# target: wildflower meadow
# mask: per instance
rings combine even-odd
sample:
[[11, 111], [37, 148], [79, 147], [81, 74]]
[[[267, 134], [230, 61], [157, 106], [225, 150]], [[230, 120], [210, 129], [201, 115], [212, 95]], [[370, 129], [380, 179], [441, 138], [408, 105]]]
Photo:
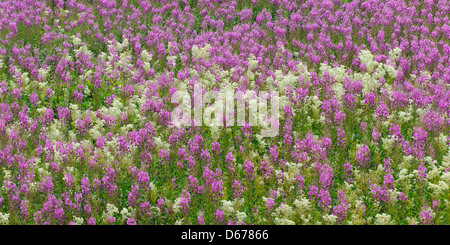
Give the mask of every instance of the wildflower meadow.
[[274, 225], [450, 225], [450, 5], [448, 0], [180, 0], [2, 0], [0, 4], [0, 224], [21, 225]]

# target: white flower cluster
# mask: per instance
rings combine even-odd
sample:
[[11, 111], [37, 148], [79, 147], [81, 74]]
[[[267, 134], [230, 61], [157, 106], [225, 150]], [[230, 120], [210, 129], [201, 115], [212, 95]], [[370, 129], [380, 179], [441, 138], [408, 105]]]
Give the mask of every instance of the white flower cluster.
[[108, 220], [106, 220], [110, 217], [114, 217], [115, 214], [120, 212], [119, 211], [118, 209], [115, 205], [108, 203], [106, 205], [106, 210], [103, 214], [103, 218], [106, 224], [107, 222], [108, 224]]
[[332, 225], [337, 223], [336, 222], [338, 218], [337, 216], [330, 214], [327, 214], [323, 215], [324, 224], [328, 225]]
[[391, 61], [395, 62], [400, 56], [402, 51], [399, 47], [397, 47], [395, 48], [389, 52], [389, 56]]
[[430, 182], [428, 184], [429, 188], [432, 189], [433, 193], [434, 196], [439, 197], [441, 193], [443, 193], [447, 190], [449, 189], [449, 185], [445, 182], [443, 181], [439, 181], [438, 184], [434, 184]]
[[22, 73], [20, 78], [21, 78], [23, 85], [23, 86], [27, 86], [30, 81], [29, 77], [29, 73], [27, 72], [23, 72], [25, 73]]
[[448, 168], [450, 167], [450, 150], [448, 152], [447, 150], [447, 154], [443, 157], [443, 167]]
[[[373, 54], [368, 50], [362, 50], [359, 55], [360, 62], [366, 65], [367, 71], [362, 73], [357, 72], [353, 72], [353, 75], [348, 75], [348, 70], [345, 66], [341, 65], [338, 67], [332, 67], [326, 64], [322, 63], [319, 67], [322, 77], [326, 71], [332, 78], [336, 79], [336, 83], [331, 86], [334, 91], [336, 96], [340, 100], [342, 100], [342, 95], [346, 92], [342, 84], [345, 77], [347, 77], [354, 81], [359, 80], [363, 82], [363, 90], [364, 94], [366, 94], [373, 90], [377, 89], [382, 85], [378, 81], [386, 75], [394, 79], [397, 75], [397, 71], [392, 65], [388, 64], [383, 64], [378, 62], [374, 60]], [[394, 61], [400, 54], [401, 50], [396, 48], [391, 54]]]
[[58, 119], [54, 119], [53, 123], [50, 125], [50, 129], [47, 130], [49, 130], [48, 134], [49, 138], [55, 140], [55, 141], [64, 139], [63, 138], [63, 134], [61, 133], [62, 129], [62, 125], [60, 121]]
[[246, 217], [247, 219], [247, 216], [245, 212], [243, 212], [237, 211], [236, 216], [237, 220], [241, 223], [245, 220]]
[[94, 58], [94, 55], [92, 51], [90, 51], [86, 45], [82, 45], [82, 43], [81, 42], [76, 44], [75, 43], [76, 40], [74, 40], [74, 44], [77, 45], [81, 45], [78, 49], [74, 49], [74, 54], [75, 52], [76, 56], [80, 56], [83, 52], [85, 54], [92, 59]]
[[82, 40], [76, 36], [74, 35], [71, 36], [72, 40], [72, 43], [76, 46], [80, 45], [82, 44]]
[[374, 61], [374, 57], [372, 53], [368, 50], [362, 50], [359, 55], [359, 56], [361, 63], [365, 64], [368, 72], [370, 73], [372, 72], [374, 68], [378, 66], [378, 62]]
[[97, 119], [93, 122], [95, 123], [93, 127], [89, 130], [89, 134], [92, 138], [92, 139], [96, 140], [102, 135], [101, 131], [103, 131], [103, 126], [105, 122], [103, 119]]
[[448, 137], [449, 136], [442, 134], [444, 133], [440, 133], [439, 137], [436, 139], [438, 143], [438, 145], [440, 149], [442, 152], [446, 152], [449, 146], [447, 143]]
[[398, 119], [399, 119], [401, 123], [406, 123], [412, 120], [413, 118], [412, 113], [410, 112], [399, 111], [398, 114]]
[[289, 70], [288, 74], [284, 75], [281, 71], [278, 70], [275, 72], [276, 76], [276, 82], [277, 80], [279, 90], [281, 95], [285, 95], [286, 89], [288, 86], [293, 87], [296, 83], [298, 79], [298, 76], [296, 76], [291, 72]]
[[128, 39], [126, 38], [125, 37], [122, 41], [122, 43], [117, 42], [117, 43], [116, 47], [119, 52], [120, 52], [126, 48], [128, 47], [129, 43]]
[[328, 72], [331, 78], [337, 79], [335, 80], [338, 82], [343, 82], [344, 78], [349, 76], [347, 74], [348, 69], [343, 65], [341, 65], [338, 67], [332, 67], [327, 64], [321, 62], [319, 70], [321, 71], [321, 75], [323, 76], [325, 72]]
[[383, 213], [381, 214], [377, 214], [376, 216], [375, 225], [391, 225], [395, 223], [392, 221], [391, 220], [391, 215]]
[[74, 222], [76, 225], [83, 225], [84, 221], [84, 219], [79, 217], [73, 216]]
[[275, 220], [274, 221], [276, 225], [295, 225], [295, 222], [286, 218], [282, 217], [284, 218], [275, 217]]
[[182, 197], [178, 197], [174, 202], [173, 207], [172, 207], [174, 212], [177, 213], [179, 213], [181, 208], [180, 204], [181, 198]]
[[226, 200], [222, 200], [221, 203], [222, 201], [222, 208], [224, 211], [225, 215], [229, 215], [233, 213], [234, 211], [234, 203], [230, 201]]
[[287, 184], [291, 185], [294, 184], [296, 178], [298, 173], [300, 172], [300, 169], [302, 165], [301, 163], [290, 162], [286, 162], [286, 164], [288, 167], [288, 172], [286, 173], [284, 173], [284, 177]]
[[124, 207], [120, 213], [121, 215], [121, 221], [125, 221], [129, 218], [133, 216], [133, 214], [132, 214], [133, 212], [130, 212], [131, 208], [130, 206], [129, 209], [128, 209]]
[[201, 58], [205, 60], [209, 59], [210, 55], [209, 52], [211, 48], [211, 46], [210, 44], [206, 44], [204, 47], [200, 48], [196, 45], [195, 44], [192, 48], [192, 53], [194, 60]]
[[258, 60], [256, 60], [255, 56], [252, 54], [248, 59], [249, 64], [248, 69], [251, 71], [255, 69], [259, 64]]
[[248, 215], [244, 212], [238, 211], [239, 207], [244, 203], [244, 199], [240, 198], [242, 199], [235, 199], [234, 201], [222, 200], [221, 199], [222, 205], [222, 210], [223, 210], [225, 215], [228, 216], [236, 215], [235, 216], [239, 222], [243, 222], [247, 216]]
[[9, 223], [9, 217], [10, 215], [6, 213], [4, 214], [0, 212], [0, 225], [8, 225]]
[[[366, 65], [367, 71], [369, 74], [373, 74], [372, 77], [377, 81], [381, 78], [387, 73], [390, 77], [394, 78], [397, 76], [397, 72], [394, 67], [388, 64], [383, 64], [373, 60], [373, 55], [368, 50], [364, 50], [360, 53], [359, 57], [362, 63]], [[375, 73], [374, 73], [373, 72], [375, 68]], [[398, 52], [398, 50], [395, 51]]]
[[320, 113], [321, 109], [322, 101], [315, 95], [308, 97], [308, 99], [307, 104], [309, 108], [311, 108], [313, 112], [315, 117], [318, 117]]
[[308, 198], [304, 197], [299, 200], [300, 199], [296, 199], [294, 202], [294, 205], [299, 213], [306, 213], [310, 210], [311, 206], [311, 204]]
[[169, 152], [170, 148], [170, 144], [164, 141], [162, 141], [160, 137], [156, 137], [155, 136], [154, 141], [158, 148], [168, 150]]
[[82, 112], [80, 110], [78, 105], [70, 103], [69, 105], [70, 113], [72, 121], [72, 126], [76, 127], [77, 126], [76, 123], [77, 119], [81, 118], [82, 116]]
[[309, 82], [311, 78], [311, 74], [308, 70], [308, 69], [307, 65], [306, 65], [301, 62], [299, 62], [299, 64], [297, 66], [297, 70], [299, 75], [303, 76], [303, 80]]
[[[107, 75], [113, 74], [118, 67], [123, 68], [125, 72], [133, 67], [131, 63], [132, 59], [132, 55], [130, 49], [125, 49], [128, 45], [128, 40], [124, 39], [122, 43], [109, 41], [108, 46], [109, 54], [101, 53], [99, 57], [102, 61], [107, 61], [107, 66], [105, 69]], [[117, 54], [119, 58], [117, 61]], [[115, 50], [117, 52], [114, 52], [114, 48]]]
[[396, 137], [391, 136], [390, 138], [384, 138], [380, 139], [382, 140], [382, 145], [384, 150], [386, 150], [388, 154], [392, 151], [392, 147], [393, 147], [396, 141]]
[[294, 216], [294, 211], [292, 207], [286, 204], [283, 204], [276, 208], [275, 212], [279, 217], [283, 217], [283, 216], [288, 219], [292, 219], [293, 214]]
[[144, 63], [143, 67], [147, 74], [149, 72], [150, 68], [150, 62], [153, 58], [151, 54], [149, 53], [148, 52], [148, 51], [144, 49], [145, 50], [142, 50], [141, 54], [141, 58]]
[[4, 168], [3, 169], [3, 179], [7, 180], [11, 178], [11, 171]]
[[418, 222], [416, 218], [410, 217], [408, 217], [406, 218], [408, 225], [418, 225]]
[[343, 97], [343, 96], [345, 93], [345, 89], [343, 84], [341, 83], [334, 83], [332, 86], [332, 88], [335, 93], [336, 98], [340, 101], [342, 101]]

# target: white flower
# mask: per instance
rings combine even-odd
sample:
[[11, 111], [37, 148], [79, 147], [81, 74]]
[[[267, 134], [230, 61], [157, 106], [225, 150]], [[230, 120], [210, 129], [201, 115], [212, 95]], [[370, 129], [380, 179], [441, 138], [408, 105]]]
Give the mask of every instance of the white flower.
[[44, 79], [45, 79], [48, 73], [48, 70], [43, 68], [39, 68], [38, 71], [38, 72], [43, 78]]
[[113, 205], [114, 204], [107, 203], [106, 206], [106, 211], [103, 215], [103, 216], [106, 220], [109, 217], [113, 217], [115, 213], [119, 213], [119, 212], [118, 208]]
[[376, 172], [381, 175], [383, 175], [385, 173], [385, 169], [383, 165], [380, 163], [377, 168], [377, 171]]
[[382, 138], [382, 143], [383, 147], [386, 151], [390, 153], [390, 152], [392, 149], [392, 147], [395, 141], [393, 138]]
[[150, 69], [150, 63], [148, 62], [144, 62], [144, 63], [143, 67], [146, 73], [148, 73]]
[[277, 211], [278, 214], [282, 215], [287, 218], [290, 218], [294, 213], [293, 208], [286, 204], [282, 204], [281, 206], [280, 204], [280, 208], [279, 206], [276, 211]]
[[276, 217], [275, 220], [275, 224], [278, 225], [295, 225], [295, 222], [291, 220], [284, 218], [280, 218]]
[[394, 223], [391, 220], [391, 215], [383, 213], [384, 214], [377, 214], [376, 217], [375, 225], [389, 225]]
[[66, 166], [67, 173], [68, 172], [71, 174], [73, 174], [75, 169], [73, 168], [75, 167], [72, 167]]
[[412, 117], [411, 113], [402, 111], [399, 111], [399, 118], [403, 123], [406, 122], [410, 121], [412, 118]]
[[413, 217], [407, 217], [406, 219], [409, 225], [417, 225], [418, 223], [417, 219]]
[[86, 85], [84, 88], [84, 92], [86, 95], [90, 95], [90, 91], [88, 87]]
[[127, 38], [124, 38], [122, 42], [122, 47], [124, 47], [124, 48], [128, 46], [129, 44], [129, 42]]
[[332, 86], [332, 88], [335, 93], [336, 98], [341, 101], [342, 101], [343, 95], [345, 94], [345, 90], [344, 86], [340, 83], [334, 83]]
[[335, 224], [337, 220], [338, 217], [334, 215], [326, 214], [323, 216], [324, 222], [324, 223], [328, 225]]
[[238, 221], [242, 223], [247, 216], [245, 212], [240, 212], [238, 211], [236, 215], [236, 216], [238, 220]]
[[175, 213], [178, 213], [179, 212], [181, 207], [180, 206], [181, 197], [178, 197], [175, 201], [173, 205], [173, 209]]
[[427, 174], [427, 179], [430, 180], [434, 179], [435, 178], [440, 176], [440, 172], [436, 166], [436, 164], [432, 164], [433, 160], [431, 158], [431, 162], [429, 162], [431, 165], [431, 169]]
[[52, 123], [50, 127], [49, 134], [50, 138], [56, 140], [60, 140], [62, 136], [58, 128], [62, 127], [58, 119], [55, 119], [53, 125]]
[[249, 58], [249, 65], [248, 69], [251, 70], [255, 69], [258, 65], [260, 63], [255, 59], [254, 58], [253, 54], [251, 58]]
[[366, 65], [368, 73], [369, 71], [370, 73], [373, 69], [373, 68], [379, 63], [373, 60], [374, 58], [373, 54], [368, 50], [362, 50], [359, 55], [359, 57], [361, 61], [361, 63], [363, 63]]
[[81, 118], [81, 114], [82, 114], [80, 110], [79, 111], [79, 106], [76, 104], [69, 104], [70, 113], [71, 115], [72, 121], [74, 125], [76, 124], [76, 120], [79, 118]]
[[123, 104], [119, 99], [115, 98], [112, 103], [112, 107], [119, 109], [121, 109], [123, 106]]
[[108, 56], [107, 55], [107, 54], [103, 52], [102, 51], [99, 55], [100, 60], [105, 61], [106, 61]]
[[166, 144], [164, 143], [166, 142], [162, 141], [160, 137], [155, 137], [154, 140], [155, 143], [158, 147], [163, 148], [164, 148]]
[[230, 201], [226, 200], [222, 200], [221, 203], [222, 201], [222, 208], [224, 211], [226, 216], [227, 215], [232, 214], [234, 211], [234, 206], [233, 208], [234, 203]]
[[199, 57], [200, 57], [200, 51], [197, 45], [194, 45], [192, 48], [192, 54], [195, 60], [196, 59]]
[[0, 212], [0, 225], [8, 225], [9, 223], [9, 218], [10, 214], [6, 214], [6, 213], [4, 214]]
[[422, 118], [424, 114], [428, 112], [430, 110], [426, 109], [419, 108], [416, 110], [416, 114], [417, 113], [419, 118]]
[[441, 175], [440, 179], [445, 181], [447, 181], [445, 182], [450, 184], [450, 171], [448, 172], [443, 172]]
[[208, 59], [210, 54], [209, 53], [210, 48], [211, 50], [211, 45], [207, 44], [204, 47], [199, 49], [200, 48], [196, 45], [195, 44], [192, 48], [192, 54], [195, 60], [196, 59], [201, 58], [206, 60], [207, 59]]
[[108, 211], [108, 212], [113, 213], [118, 213], [118, 211], [117, 206], [116, 208], [113, 204], [109, 204], [109, 202], [106, 207]]
[[5, 180], [10, 179], [11, 175], [11, 171], [6, 169], [3, 169], [4, 176], [3, 179]]
[[294, 202], [294, 206], [301, 212], [308, 211], [310, 208], [310, 202], [307, 198], [303, 198], [300, 200], [296, 199]]
[[309, 97], [309, 102], [308, 100], [311, 109], [313, 110], [315, 116], [317, 116], [319, 115], [321, 104], [322, 106], [322, 101], [315, 95], [311, 97]]
[[95, 140], [96, 140], [102, 135], [99, 131], [98, 129], [98, 125], [96, 125], [89, 130], [89, 135]]
[[82, 218], [78, 218], [80, 217], [73, 216], [74, 221], [76, 225], [82, 225], [84, 223], [84, 219]]
[[152, 195], [156, 195], [157, 191], [157, 189], [153, 182], [150, 182], [151, 193]]
[[433, 193], [437, 196], [439, 196], [443, 191], [448, 190], [449, 186], [443, 181], [440, 181], [438, 185], [432, 183], [428, 183], [429, 187], [433, 190]]
[[446, 152], [448, 148], [448, 146], [447, 142], [448, 136], [443, 134], [444, 133], [440, 133], [440, 134], [437, 140], [439, 147], [441, 148], [443, 152]]
[[30, 81], [28, 76], [28, 72], [24, 72], [21, 76], [21, 77], [23, 84], [26, 84]]
[[73, 44], [77, 46], [77, 45], [81, 45], [82, 44], [82, 40], [74, 35], [71, 36]]
[[401, 55], [402, 51], [399, 47], [397, 47], [395, 48], [389, 52], [389, 56], [392, 61], [396, 61], [399, 57]]
[[122, 219], [126, 220], [127, 219], [132, 216], [131, 215], [131, 214], [127, 208], [123, 208], [121, 212], [120, 212], [122, 216]]
[[384, 67], [387, 72], [391, 78], [396, 78], [397, 76], [397, 70], [393, 67], [389, 65], [385, 65]]

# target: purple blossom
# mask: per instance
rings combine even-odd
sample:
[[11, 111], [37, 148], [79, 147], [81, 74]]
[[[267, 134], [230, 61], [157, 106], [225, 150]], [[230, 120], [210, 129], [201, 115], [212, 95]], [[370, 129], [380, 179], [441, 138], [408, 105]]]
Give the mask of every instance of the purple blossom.
[[433, 218], [430, 210], [425, 209], [421, 211], [420, 216], [420, 220], [421, 224], [426, 225], [432, 225], [433, 223]]
[[222, 224], [223, 223], [225, 218], [225, 214], [223, 210], [219, 209], [217, 209], [214, 214], [216, 219], [216, 222], [220, 224]]
[[328, 209], [326, 208], [331, 208], [331, 197], [328, 191], [328, 190], [321, 189], [319, 192], [319, 203], [322, 207]]
[[425, 166], [421, 165], [418, 168], [417, 179], [418, 177], [419, 182], [425, 182], [425, 181], [427, 178], [427, 170]]
[[369, 166], [368, 164], [370, 160], [370, 151], [368, 146], [366, 145], [364, 145], [359, 148], [357, 153], [356, 154], [356, 160], [361, 167], [366, 168]]
[[244, 163], [244, 168], [248, 176], [250, 176], [250, 178], [253, 178], [255, 172], [254, 171], [254, 165], [251, 161], [247, 160]]

